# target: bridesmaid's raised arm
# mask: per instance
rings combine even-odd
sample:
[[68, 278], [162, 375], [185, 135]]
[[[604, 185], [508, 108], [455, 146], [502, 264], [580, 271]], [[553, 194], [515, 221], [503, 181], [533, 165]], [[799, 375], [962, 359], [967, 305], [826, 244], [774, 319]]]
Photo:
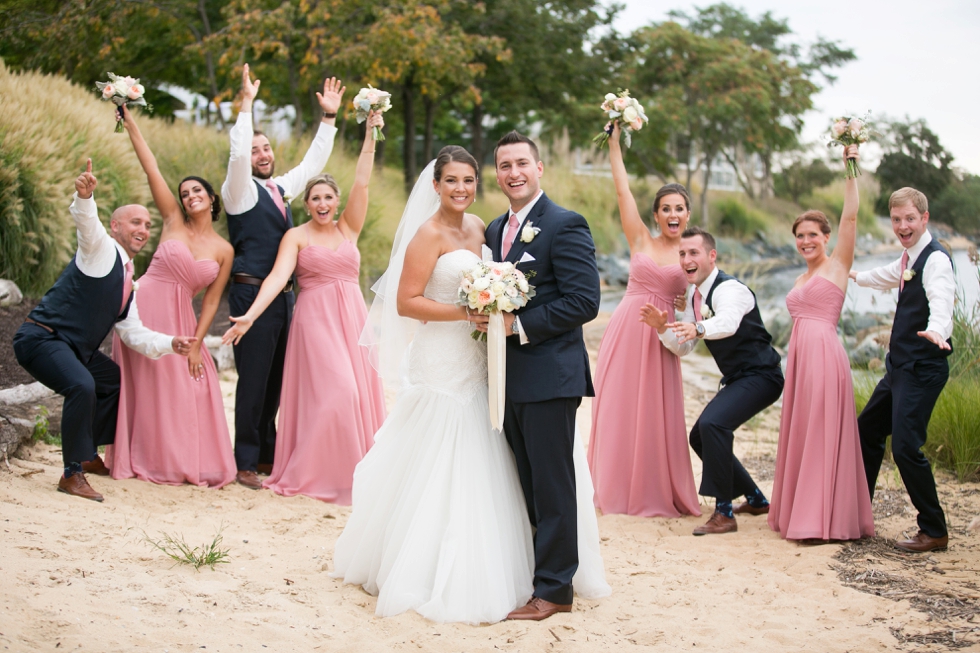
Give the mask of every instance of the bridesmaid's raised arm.
[[652, 237], [647, 227], [642, 220], [635, 199], [630, 190], [628, 174], [624, 163], [620, 140], [620, 128], [617, 122], [613, 127], [613, 132], [608, 142], [610, 163], [613, 178], [616, 191], [622, 227], [628, 242], [631, 254], [642, 248], [646, 240]]
[[365, 139], [358, 160], [355, 172], [355, 177], [346, 206], [338, 221], [338, 225], [350, 240], [356, 241], [363, 227], [367, 212], [369, 196], [368, 187], [373, 169], [376, 144], [373, 134], [375, 127], [383, 128], [384, 122], [381, 114], [371, 111], [365, 125]]
[[154, 201], [162, 217], [165, 230], [171, 221], [178, 220], [183, 221], [183, 211], [163, 177], [159, 169], [156, 159], [142, 135], [134, 118], [127, 106], [123, 105], [122, 109], [124, 126], [131, 139], [135, 151], [147, 177]]
[[[845, 273], [849, 272], [853, 262], [857, 233], [857, 220], [859, 208], [859, 194], [857, 178], [846, 179], [845, 188], [844, 203], [840, 220], [837, 242], [831, 258], [838, 262], [844, 269]], [[843, 156], [846, 163], [848, 158], [859, 159], [858, 145], [852, 145], [845, 148]]]

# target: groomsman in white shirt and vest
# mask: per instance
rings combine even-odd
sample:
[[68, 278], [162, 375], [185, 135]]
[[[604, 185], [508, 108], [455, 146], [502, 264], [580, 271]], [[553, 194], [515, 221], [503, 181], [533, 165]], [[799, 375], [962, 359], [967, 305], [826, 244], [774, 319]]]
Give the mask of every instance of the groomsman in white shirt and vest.
[[[288, 200], [301, 195], [308, 180], [322, 171], [330, 155], [337, 130], [334, 125], [345, 89], [335, 77], [325, 80], [323, 93], [316, 94], [323, 112], [319, 129], [303, 161], [284, 175], [274, 176], [275, 154], [267, 137], [253, 130], [252, 107], [261, 81], [250, 81], [249, 68], [246, 63], [243, 70], [243, 98], [237, 121], [229, 133], [231, 143], [228, 175], [222, 187], [222, 198], [228, 217], [229, 238], [235, 250], [228, 306], [232, 315], [244, 315], [254, 300], [264, 279], [272, 270], [282, 237], [294, 225]], [[236, 393], [235, 416], [235, 454], [238, 471], [237, 481], [248, 488], [261, 489], [262, 483], [256, 472], [270, 473], [274, 457], [276, 430], [275, 421], [278, 410], [288, 332], [295, 299], [290, 281], [279, 296], [255, 322], [250, 330], [234, 347], [234, 356], [239, 377]]]
[[[667, 313], [648, 303], [641, 311], [641, 319], [657, 331], [663, 345], [680, 357], [689, 353], [702, 338], [722, 373], [721, 388], [705, 408], [690, 432], [690, 444], [703, 463], [700, 495], [716, 497], [716, 508], [707, 522], [694, 530], [693, 535], [719, 534], [737, 531], [736, 514], [762, 515], [768, 513], [769, 502], [733, 452], [734, 430], [776, 401], [782, 392], [784, 379], [780, 366], [780, 357], [771, 344], [771, 337], [762, 321], [754, 293], [737, 279], [717, 269], [715, 240], [711, 233], [692, 226], [681, 235], [680, 263], [690, 281], [684, 313], [673, 323], [667, 323]], [[745, 495], [746, 501], [735, 508], [732, 499]]]
[[877, 478], [884, 455], [886, 438], [891, 434], [893, 457], [918, 515], [918, 532], [914, 537], [896, 542], [898, 548], [914, 552], [945, 550], [948, 544], [948, 532], [930, 463], [921, 450], [926, 441], [928, 424], [935, 404], [948, 379], [948, 357], [952, 351], [953, 312], [955, 293], [955, 280], [950, 255], [928, 232], [928, 202], [925, 194], [907, 186], [894, 192], [888, 203], [893, 230], [904, 248], [902, 256], [891, 264], [868, 271], [849, 273], [858, 285], [883, 290], [899, 289], [885, 373], [858, 419], [863, 458], [870, 492], [873, 499]]
[[[64, 472], [58, 482], [58, 490], [67, 494], [101, 502], [104, 497], [89, 485], [85, 473], [108, 476], [109, 472], [97, 452], [97, 446], [111, 444], [115, 437], [120, 381], [119, 366], [98, 349], [112, 328], [127, 346], [153, 359], [172, 353], [187, 355], [196, 337], [174, 337], [149, 330], [140, 321], [136, 305], [132, 258], [143, 248], [149, 238], [151, 222], [147, 208], [137, 205], [121, 206], [112, 214], [109, 234], [99, 219], [93, 193], [98, 184], [89, 158], [86, 170], [75, 181], [76, 194], [69, 210], [76, 225], [78, 249], [71, 261], [15, 334], [13, 346], [17, 360], [34, 378], [64, 397], [61, 434]], [[140, 391], [154, 392], [152, 387]]]

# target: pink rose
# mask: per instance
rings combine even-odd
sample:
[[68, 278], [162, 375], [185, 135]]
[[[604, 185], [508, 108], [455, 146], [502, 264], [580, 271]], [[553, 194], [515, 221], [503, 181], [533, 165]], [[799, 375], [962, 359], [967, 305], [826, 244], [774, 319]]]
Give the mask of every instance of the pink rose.
[[479, 292], [478, 299], [479, 305], [484, 306], [489, 305], [495, 299], [493, 293], [489, 290], [484, 290]]
[[835, 122], [832, 128], [832, 132], [836, 139], [844, 134], [847, 130], [848, 126], [848, 122], [845, 120], [841, 120], [836, 122]]
[[634, 131], [638, 131], [642, 128], [643, 124], [643, 121], [639, 118], [636, 119], [636, 120], [631, 123], [630, 124], [630, 128]]
[[111, 84], [106, 84], [102, 90], [102, 95], [104, 99], [110, 99], [115, 93], [115, 87]]
[[366, 96], [366, 98], [372, 106], [378, 103], [379, 97], [376, 91], [369, 91]]
[[620, 97], [614, 101], [614, 106], [617, 111], [622, 111], [629, 105], [629, 99]]
[[129, 99], [134, 100], [138, 99], [143, 95], [144, 89], [142, 85], [138, 84], [133, 84], [129, 89], [127, 95]]
[[123, 82], [127, 87], [131, 87], [137, 83], [136, 79], [129, 76], [123, 78]]
[[864, 123], [859, 119], [853, 117], [848, 124], [848, 130], [851, 136], [857, 138], [864, 126]]

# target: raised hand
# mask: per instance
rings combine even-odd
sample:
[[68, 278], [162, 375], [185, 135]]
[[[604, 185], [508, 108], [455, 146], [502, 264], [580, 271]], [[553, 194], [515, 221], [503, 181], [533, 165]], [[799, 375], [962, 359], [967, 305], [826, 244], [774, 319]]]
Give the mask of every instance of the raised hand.
[[197, 337], [175, 336], [172, 340], [172, 347], [175, 353], [183, 356], [187, 356], [190, 354], [193, 344], [197, 342]]
[[951, 350], [949, 343], [942, 339], [940, 335], [934, 331], [918, 331], [917, 335], [931, 342], [936, 345], [942, 350]]
[[377, 127], [379, 130], [384, 128], [384, 123], [383, 114], [372, 110], [369, 114], [366, 124], [366, 129], [371, 130], [372, 134], [373, 132], [372, 128]]
[[859, 147], [856, 143], [845, 147], [843, 153], [843, 159], [845, 163], [849, 160], [859, 161]]
[[325, 80], [322, 94], [317, 91], [316, 95], [322, 109], [326, 113], [331, 113], [336, 114], [341, 106], [346, 87], [342, 85], [341, 81], [334, 77], [330, 77]]
[[249, 70], [249, 66], [246, 62], [243, 67], [242, 78], [242, 93], [243, 97], [241, 109], [242, 112], [251, 112], [253, 102], [258, 92], [261, 81], [257, 78], [253, 83], [250, 78]]
[[675, 310], [679, 312], [683, 312], [686, 308], [687, 303], [686, 294], [682, 294], [674, 297], [673, 303]]
[[667, 327], [667, 319], [668, 315], [666, 311], [662, 311], [652, 304], [646, 303], [640, 310], [640, 315], [639, 320], [652, 328], [656, 329], [660, 333], [665, 332]]
[[222, 336], [222, 343], [226, 345], [231, 344], [237, 345], [253, 324], [254, 320], [246, 316], [234, 317], [229, 316], [229, 320], [234, 323]]
[[97, 180], [92, 171], [92, 163], [91, 158], [87, 159], [86, 170], [76, 178], [75, 183], [76, 192], [80, 198], [85, 199], [91, 198], [95, 188], [97, 187]]

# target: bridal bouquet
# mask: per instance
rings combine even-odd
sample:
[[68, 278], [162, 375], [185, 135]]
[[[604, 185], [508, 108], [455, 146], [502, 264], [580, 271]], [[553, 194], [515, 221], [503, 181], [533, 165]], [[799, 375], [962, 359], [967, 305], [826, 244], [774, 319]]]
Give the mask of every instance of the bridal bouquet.
[[[846, 147], [855, 144], [860, 145], [869, 141], [874, 132], [870, 119], [870, 112], [862, 118], [847, 116], [836, 118], [831, 127], [831, 135], [832, 139], [828, 144], [828, 148], [837, 145]], [[845, 179], [855, 178], [861, 174], [857, 161], [849, 158], [846, 163]]]
[[[383, 113], [388, 111], [391, 107], [391, 94], [369, 86], [360, 90], [353, 100], [353, 104], [355, 111], [356, 123], [361, 124], [366, 120], [371, 110]], [[373, 127], [373, 137], [377, 141], [384, 141], [385, 137], [378, 127]]]
[[[138, 78], [116, 76], [113, 72], [108, 72], [109, 82], [96, 82], [96, 86], [101, 93], [102, 101], [112, 101], [118, 108], [127, 105], [136, 105], [146, 107], [148, 111], [152, 112], [152, 105], [148, 105], [144, 97], [145, 87], [140, 84]], [[121, 120], [116, 123], [115, 133], [123, 132], [123, 124]]]
[[619, 123], [625, 143], [628, 149], [631, 145], [631, 134], [641, 129], [648, 120], [643, 107], [635, 98], [630, 97], [628, 89], [617, 94], [609, 93], [605, 95], [604, 101], [601, 106], [602, 111], [606, 113], [609, 120], [602, 132], [594, 137], [593, 142], [600, 148], [606, 144], [613, 132], [614, 123]]
[[[458, 303], [484, 314], [511, 312], [524, 306], [535, 296], [534, 286], [530, 285], [524, 273], [515, 267], [514, 263], [504, 262], [483, 261], [464, 274], [458, 292]], [[486, 335], [474, 330], [472, 337], [479, 340], [486, 340]]]

